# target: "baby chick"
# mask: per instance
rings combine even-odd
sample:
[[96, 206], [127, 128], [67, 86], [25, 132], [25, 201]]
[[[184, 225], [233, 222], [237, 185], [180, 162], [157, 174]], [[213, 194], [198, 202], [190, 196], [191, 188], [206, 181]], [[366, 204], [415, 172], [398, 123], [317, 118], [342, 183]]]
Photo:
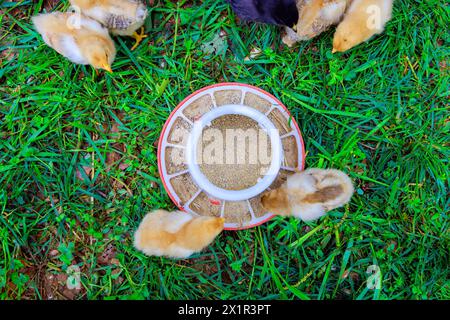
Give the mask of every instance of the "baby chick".
[[327, 170], [317, 169], [308, 169], [308, 170], [289, 176], [285, 184], [278, 189], [268, 192], [262, 196], [262, 204], [265, 209], [274, 214], [285, 216], [294, 216], [304, 221], [310, 221], [318, 219], [329, 211], [342, 206], [349, 202], [354, 192], [354, 187], [349, 177], [341, 171], [331, 169]]
[[224, 219], [212, 217], [199, 217], [179, 211], [169, 212], [162, 210], [158, 210], [146, 215], [135, 234], [134, 239], [134, 246], [139, 250], [150, 256], [165, 256], [173, 258], [187, 258], [194, 253], [199, 252], [209, 245], [224, 228]]
[[297, 5], [299, 13], [299, 19], [296, 26], [293, 28], [286, 28], [286, 34], [283, 38], [283, 42], [289, 46], [293, 46], [296, 42], [309, 40], [325, 31], [331, 26], [340, 22], [343, 16], [350, 0], [297, 0]]
[[242, 19], [246, 21], [251, 21], [286, 26], [293, 26], [298, 20], [298, 11], [296, 5], [296, 0], [225, 0], [230, 4], [237, 15]]
[[45, 43], [59, 53], [75, 63], [85, 65], [89, 64], [96, 69], [103, 69], [112, 73], [111, 65], [115, 59], [116, 51], [114, 43], [108, 33], [107, 29], [97, 22], [84, 16], [73, 13], [67, 13], [55, 12], [47, 14], [41, 14], [33, 17], [32, 20], [36, 29], [42, 36]]
[[382, 33], [386, 24], [392, 18], [393, 0], [353, 0], [343, 20], [337, 28], [333, 42], [333, 53], [338, 52], [343, 52], [370, 39], [374, 35]]
[[[110, 30], [112, 34], [122, 36], [131, 36], [137, 41], [131, 50], [135, 49], [143, 39], [147, 37], [144, 33], [144, 28], [142, 27], [148, 14], [148, 12], [146, 4], [139, 0], [70, 0], [73, 8], [79, 8], [83, 14], [100, 22]], [[141, 32], [139, 33], [135, 32], [141, 27]]]

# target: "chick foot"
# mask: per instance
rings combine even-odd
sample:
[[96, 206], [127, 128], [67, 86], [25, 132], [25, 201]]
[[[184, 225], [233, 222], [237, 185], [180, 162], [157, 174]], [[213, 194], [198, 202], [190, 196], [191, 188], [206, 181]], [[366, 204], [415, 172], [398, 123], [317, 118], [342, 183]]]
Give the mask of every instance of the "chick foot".
[[143, 39], [147, 37], [147, 35], [143, 32], [145, 32], [144, 27], [141, 27], [140, 32], [141, 33], [133, 32], [135, 33], [131, 36], [137, 41], [131, 49], [132, 51], [136, 49], [142, 41]]

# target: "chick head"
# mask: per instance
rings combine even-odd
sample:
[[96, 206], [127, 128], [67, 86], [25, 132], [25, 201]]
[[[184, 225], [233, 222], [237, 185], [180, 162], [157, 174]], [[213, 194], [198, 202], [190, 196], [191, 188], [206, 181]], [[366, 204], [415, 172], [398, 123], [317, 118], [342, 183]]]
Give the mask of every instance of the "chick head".
[[225, 219], [224, 218], [220, 218], [208, 217], [205, 223], [205, 228], [212, 234], [216, 235], [220, 233], [223, 230], [224, 226]]
[[286, 216], [291, 214], [291, 210], [287, 190], [284, 188], [278, 188], [280, 189], [273, 190], [265, 193], [261, 198], [261, 203], [264, 208], [265, 209], [273, 214], [279, 215]]
[[90, 45], [86, 48], [87, 54], [87, 58], [90, 64], [96, 69], [101, 69], [112, 73], [111, 64], [114, 58], [115, 53], [101, 37], [97, 39], [93, 39]]
[[201, 250], [208, 245], [223, 231], [225, 219], [224, 218], [208, 217], [197, 217], [190, 221], [187, 225], [185, 231], [181, 236], [179, 240], [186, 248], [194, 250]]
[[333, 40], [333, 53], [338, 52], [344, 52], [350, 49], [356, 45], [357, 44], [361, 42], [360, 36], [355, 32], [348, 28], [345, 28], [340, 25], [337, 29]]

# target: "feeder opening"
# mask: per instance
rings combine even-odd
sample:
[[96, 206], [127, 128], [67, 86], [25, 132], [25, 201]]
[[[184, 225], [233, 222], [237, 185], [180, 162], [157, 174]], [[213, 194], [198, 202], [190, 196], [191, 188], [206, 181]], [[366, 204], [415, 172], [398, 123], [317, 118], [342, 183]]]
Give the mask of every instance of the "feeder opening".
[[253, 187], [262, 179], [269, 169], [272, 159], [272, 148], [270, 138], [266, 131], [254, 120], [246, 116], [231, 114], [222, 116], [212, 121], [210, 125], [205, 127], [199, 140], [197, 151], [197, 160], [201, 171], [212, 184], [222, 189], [235, 191], [247, 189]]

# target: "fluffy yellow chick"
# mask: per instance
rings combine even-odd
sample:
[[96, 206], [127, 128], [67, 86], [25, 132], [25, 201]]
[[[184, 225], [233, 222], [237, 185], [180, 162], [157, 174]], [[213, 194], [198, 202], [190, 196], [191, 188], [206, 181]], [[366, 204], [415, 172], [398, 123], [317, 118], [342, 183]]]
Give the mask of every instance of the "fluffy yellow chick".
[[393, 0], [353, 0], [343, 20], [339, 25], [334, 36], [333, 45], [333, 53], [338, 52], [344, 52], [368, 40], [374, 35], [382, 33], [386, 24], [392, 18]]
[[55, 13], [41, 14], [33, 17], [32, 20], [37, 31], [42, 35], [43, 39], [46, 44], [71, 61], [77, 64], [85, 65], [89, 64], [96, 69], [101, 69], [112, 72], [111, 65], [115, 59], [116, 51], [114, 43], [108, 33], [107, 29], [97, 22], [82, 15], [70, 13], [53, 12]]
[[302, 172], [289, 176], [284, 185], [279, 188], [266, 193], [262, 197], [262, 204], [265, 209], [274, 214], [285, 216], [293, 216], [299, 218], [304, 221], [310, 221], [318, 219], [324, 215], [329, 211], [342, 206], [349, 202], [354, 192], [354, 188], [351, 180], [346, 174], [340, 171], [331, 169], [327, 170], [317, 169], [309, 169]]
[[200, 217], [179, 211], [171, 212], [163, 210], [157, 210], [157, 211], [147, 214], [141, 223], [134, 236], [134, 246], [139, 250], [150, 256], [164, 256], [174, 258], [187, 258], [193, 254], [202, 250], [211, 243], [224, 228], [224, 219], [212, 217]]
[[289, 28], [286, 28], [286, 34], [283, 38], [283, 42], [292, 47], [296, 42], [309, 40], [327, 30], [330, 26], [335, 25], [341, 21], [350, 0], [298, 0], [297, 5], [299, 12], [299, 19], [297, 24], [293, 29]]
[[[79, 9], [84, 15], [96, 20], [108, 28], [112, 34], [122, 36], [132, 36], [137, 41], [132, 48], [133, 51], [138, 46], [142, 39], [146, 37], [143, 26], [148, 13], [146, 4], [138, 0], [70, 0], [72, 6], [75, 10]], [[141, 28], [141, 32], [139, 34], [135, 31]]]

